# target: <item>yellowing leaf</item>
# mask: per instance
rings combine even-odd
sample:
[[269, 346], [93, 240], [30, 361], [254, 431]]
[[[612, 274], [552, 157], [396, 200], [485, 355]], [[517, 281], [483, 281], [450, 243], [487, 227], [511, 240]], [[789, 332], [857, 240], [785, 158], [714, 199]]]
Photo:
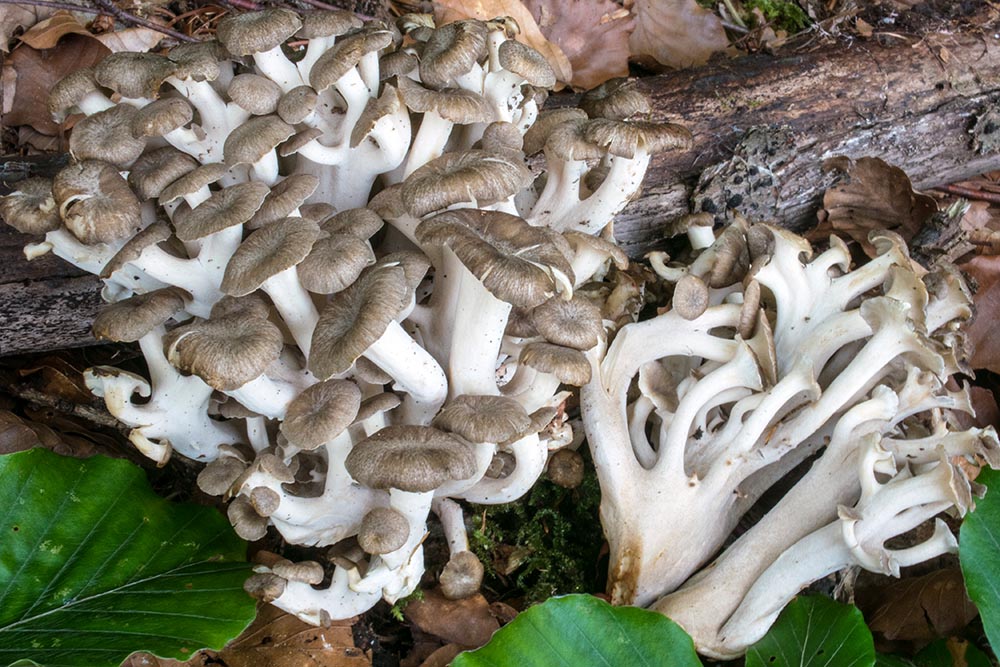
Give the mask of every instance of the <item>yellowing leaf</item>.
[[47, 7], [37, 7], [9, 4], [0, 4], [0, 51], [5, 53], [9, 52], [9, 43], [15, 32], [19, 28], [31, 26], [53, 14], [54, 10]]
[[138, 26], [117, 31], [104, 33], [94, 37], [113, 52], [131, 51], [146, 52], [155, 47], [165, 38], [166, 34], [146, 27]]
[[644, 64], [651, 65], [651, 61], [667, 67], [682, 68], [705, 63], [712, 54], [728, 48], [728, 40], [720, 20], [716, 15], [700, 7], [695, 0], [636, 0], [633, 11], [636, 16], [636, 27], [630, 38], [630, 46], [633, 57]]
[[60, 11], [51, 17], [38, 23], [25, 32], [20, 38], [22, 42], [33, 48], [41, 50], [53, 48], [62, 38], [69, 34], [90, 35], [89, 31], [71, 14], [65, 11]]
[[470, 18], [489, 20], [497, 17], [508, 16], [516, 20], [521, 30], [518, 40], [536, 49], [547, 59], [555, 72], [558, 81], [569, 83], [572, 79], [572, 67], [568, 58], [560, 47], [546, 39], [531, 13], [519, 0], [440, 0], [435, 5], [435, 18], [438, 25], [453, 21]]
[[611, 78], [628, 76], [628, 62], [629, 54], [628, 37], [634, 26], [634, 20], [629, 12], [610, 0], [524, 0], [524, 4], [531, 13], [546, 38], [557, 45], [567, 56], [572, 67], [571, 86], [580, 89], [590, 89]]

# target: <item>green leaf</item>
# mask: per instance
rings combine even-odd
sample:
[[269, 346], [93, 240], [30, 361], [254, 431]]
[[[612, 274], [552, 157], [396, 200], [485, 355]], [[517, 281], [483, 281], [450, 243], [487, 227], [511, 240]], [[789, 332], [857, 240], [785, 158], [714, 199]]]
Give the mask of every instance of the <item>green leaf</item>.
[[900, 656], [883, 654], [877, 654], [875, 662], [875, 667], [915, 667], [913, 662]]
[[1000, 647], [1000, 579], [996, 576], [1000, 568], [1000, 472], [984, 468], [975, 480], [993, 490], [976, 503], [976, 509], [966, 516], [961, 526], [959, 555], [964, 579], [970, 598], [979, 609], [986, 635], [993, 647]]
[[[919, 652], [913, 659], [914, 667], [953, 667], [957, 664], [948, 647], [948, 640], [940, 639], [933, 642]], [[963, 667], [991, 667], [991, 662], [985, 654], [973, 645], [962, 642], [958, 642], [957, 646], [959, 650], [963, 644], [965, 649]]]
[[91, 667], [116, 666], [129, 654], [140, 649], [164, 657], [183, 659], [202, 647], [220, 648], [252, 621], [255, 604], [241, 589], [250, 567], [245, 561], [245, 543], [235, 536], [225, 519], [214, 510], [189, 504], [172, 504], [153, 494], [141, 469], [128, 462], [99, 456], [87, 459], [64, 458], [41, 448], [0, 457], [0, 598], [0, 666], [26, 658], [48, 667], [69, 666]]
[[569, 595], [551, 599], [520, 614], [508, 625], [496, 633], [487, 645], [477, 650], [460, 654], [451, 667], [578, 667], [583, 666], [632, 667], [669, 665], [673, 667], [701, 666], [690, 637], [678, 626], [663, 615], [634, 607], [614, 607], [596, 597], [585, 595]]
[[765, 636], [750, 648], [746, 657], [746, 667], [776, 667], [784, 665], [795, 665], [799, 667], [872, 667], [876, 659], [872, 636], [864, 621], [862, 613], [856, 607], [844, 605], [822, 596], [800, 596], [788, 605]]

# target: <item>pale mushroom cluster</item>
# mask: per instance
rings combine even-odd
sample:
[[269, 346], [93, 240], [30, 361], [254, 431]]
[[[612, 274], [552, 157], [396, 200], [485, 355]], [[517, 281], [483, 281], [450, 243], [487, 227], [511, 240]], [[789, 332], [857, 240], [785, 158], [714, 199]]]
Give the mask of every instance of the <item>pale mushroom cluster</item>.
[[[267, 10], [221, 21], [217, 41], [177, 46], [164, 54], [118, 53], [59, 82], [50, 96], [54, 116], [82, 113], [69, 142], [74, 161], [52, 180], [29, 179], [0, 201], [0, 216], [22, 232], [45, 236], [25, 249], [29, 258], [51, 252], [102, 278], [108, 307], [93, 324], [98, 339], [138, 342], [148, 365], [148, 378], [105, 366], [86, 371], [87, 384], [131, 431], [130, 441], [159, 464], [175, 453], [206, 464], [197, 481], [205, 492], [223, 497], [238, 534], [258, 540], [272, 527], [289, 543], [328, 548], [321, 562], [266, 561], [246, 589], [311, 623], [347, 617], [411, 593], [422, 579], [428, 514], [437, 515], [452, 555], [438, 579], [449, 598], [476, 592], [484, 569], [469, 549], [461, 500], [486, 504], [513, 501], [533, 486], [553, 454], [579, 444], [564, 408], [574, 387], [602, 489], [601, 517], [611, 550], [610, 591], [614, 602], [650, 605], [680, 622], [707, 656], [734, 657], [764, 633], [790, 597], [817, 578], [851, 565], [888, 573], [955, 549], [954, 537], [939, 521], [930, 535], [914, 532], [942, 512], [964, 513], [976, 492], [962, 463], [1000, 465], [993, 429], [962, 429], [955, 415], [972, 410], [965, 391], [946, 384], [964, 365], [962, 324], [971, 316], [968, 296], [957, 273], [920, 271], [891, 233], [871, 239], [881, 254], [858, 268], [837, 239], [819, 255], [799, 236], [764, 225], [734, 224], [718, 234], [696, 216], [683, 223], [695, 253], [687, 264], [656, 253], [649, 260], [671, 301], [646, 320], [641, 281], [625, 271], [629, 260], [613, 242], [610, 221], [638, 191], [652, 153], [689, 146], [690, 135], [678, 125], [648, 122], [650, 103], [626, 81], [614, 80], [584, 95], [579, 108], [538, 112], [555, 76], [540, 54], [516, 41], [513, 20], [465, 21], [435, 27], [427, 17], [407, 14], [396, 26], [359, 20], [347, 12]], [[747, 510], [780, 480], [811, 459], [810, 468], [760, 521], [718, 554]], [[283, 46], [291, 37], [309, 43], [297, 54]]]
[[[653, 318], [623, 326], [610, 343], [587, 351], [595, 378], [581, 389], [582, 417], [602, 488], [601, 515], [611, 552], [609, 592], [614, 602], [650, 606], [675, 620], [692, 635], [700, 653], [725, 660], [740, 655], [764, 634], [796, 592], [826, 575], [853, 566], [898, 576], [900, 568], [958, 550], [954, 535], [937, 516], [943, 512], [964, 515], [979, 490], [966, 474], [977, 465], [1000, 466], [1000, 448], [994, 428], [960, 428], [959, 412], [973, 413], [967, 390], [947, 386], [950, 376], [966, 369], [963, 324], [971, 317], [970, 298], [957, 271], [927, 272], [911, 262], [902, 239], [888, 232], [871, 236], [879, 256], [853, 269], [849, 250], [836, 236], [819, 255], [803, 238], [775, 227], [734, 223], [716, 238], [695, 223], [686, 232], [698, 255], [684, 266], [659, 253], [650, 257], [655, 272], [673, 288], [671, 303]], [[728, 544], [739, 519], [772, 487], [807, 460], [808, 470], [755, 525]]]
[[[130, 430], [130, 441], [160, 465], [175, 453], [206, 464], [197, 481], [202, 490], [227, 499], [230, 519], [241, 537], [258, 540], [273, 526], [288, 543], [329, 548], [323, 562], [269, 561], [248, 581], [247, 590], [312, 623], [351, 616], [414, 591], [424, 572], [423, 548], [429, 512], [438, 515], [452, 555], [439, 580], [451, 598], [476, 592], [484, 569], [469, 549], [460, 500], [500, 504], [520, 497], [537, 481], [551, 453], [577, 443], [563, 406], [571, 390], [591, 379], [586, 353], [604, 338], [605, 298], [617, 292], [604, 279], [628, 263], [610, 238], [610, 220], [637, 192], [652, 153], [689, 145], [690, 135], [678, 125], [648, 122], [649, 104], [624, 81], [588, 94], [585, 109], [538, 113], [555, 76], [541, 54], [513, 39], [519, 28], [510, 18], [436, 26], [425, 16], [404, 16], [397, 25], [361, 21], [348, 12], [268, 10], [223, 19], [215, 41], [177, 46], [164, 54], [118, 53], [57, 83], [48, 102], [56, 119], [82, 113], [69, 140], [73, 162], [51, 180], [29, 179], [0, 201], [1, 217], [22, 232], [45, 236], [25, 249], [29, 259], [50, 252], [103, 279], [108, 306], [93, 324], [98, 339], [138, 343], [148, 364], [148, 378], [107, 366], [87, 370], [87, 385]], [[283, 45], [292, 38], [309, 42], [296, 54]], [[532, 172], [526, 157], [538, 153], [544, 170]]]

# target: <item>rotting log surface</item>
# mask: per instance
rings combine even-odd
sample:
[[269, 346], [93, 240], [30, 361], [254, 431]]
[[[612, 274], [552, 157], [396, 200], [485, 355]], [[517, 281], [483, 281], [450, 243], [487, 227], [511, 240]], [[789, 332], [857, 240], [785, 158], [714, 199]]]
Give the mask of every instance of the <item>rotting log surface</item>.
[[[918, 188], [929, 188], [1000, 168], [1000, 153], [977, 154], [973, 149], [971, 130], [978, 116], [1000, 105], [1000, 40], [994, 32], [954, 33], [892, 40], [890, 47], [868, 42], [841, 43], [812, 53], [780, 57], [757, 55], [715, 63], [709, 67], [641, 79], [638, 84], [654, 101], [654, 119], [684, 123], [696, 139], [692, 152], [655, 157], [647, 174], [644, 192], [616, 221], [616, 235], [634, 257], [661, 239], [663, 225], [690, 210], [691, 195], [702, 171], [715, 165], [742, 161], [734, 152], [751, 127], [783, 128], [761, 157], [773, 177], [771, 185], [758, 184], [739, 199], [767, 203], [754, 209], [756, 215], [798, 230], [810, 225], [831, 177], [820, 170], [822, 161], [834, 155], [875, 156], [904, 168]], [[20, 250], [29, 239], [0, 224], [0, 355], [90, 344], [89, 325], [99, 305], [99, 282], [52, 257], [26, 262]], [[552, 96], [548, 107], [575, 104], [575, 96]], [[715, 194], [728, 195], [732, 179]]]

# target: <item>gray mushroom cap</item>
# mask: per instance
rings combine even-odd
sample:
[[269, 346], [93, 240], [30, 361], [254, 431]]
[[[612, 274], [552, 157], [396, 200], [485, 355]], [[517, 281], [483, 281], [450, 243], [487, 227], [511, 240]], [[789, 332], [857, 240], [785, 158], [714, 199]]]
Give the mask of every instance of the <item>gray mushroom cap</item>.
[[447, 86], [456, 78], [468, 72], [486, 54], [486, 39], [487, 31], [484, 23], [477, 20], [466, 20], [447, 24], [434, 30], [424, 45], [419, 66], [420, 76], [425, 85], [434, 88], [442, 88]]
[[307, 290], [319, 294], [330, 294], [342, 291], [354, 282], [365, 268], [375, 263], [376, 259], [370, 244], [366, 240], [347, 234], [331, 234], [323, 232], [313, 246], [309, 254], [298, 266], [297, 270], [300, 281]]
[[456, 600], [469, 597], [478, 593], [484, 576], [484, 567], [477, 557], [470, 551], [464, 550], [455, 554], [449, 560], [439, 577], [442, 593], [448, 600]]
[[245, 56], [268, 51], [280, 45], [298, 31], [302, 25], [302, 21], [296, 13], [290, 10], [278, 8], [270, 8], [261, 11], [230, 15], [218, 23], [217, 37], [229, 52], [238, 56]]
[[221, 73], [219, 63], [229, 59], [231, 55], [222, 44], [214, 39], [195, 43], [182, 43], [175, 46], [168, 51], [167, 56], [175, 65], [174, 77], [183, 80], [206, 81], [215, 81]]
[[692, 275], [686, 275], [677, 282], [672, 299], [672, 306], [683, 319], [694, 320], [705, 312], [709, 304], [709, 292], [708, 287], [699, 277]]
[[581, 109], [570, 107], [542, 111], [533, 125], [524, 133], [523, 148], [526, 155], [533, 155], [539, 152], [544, 148], [549, 137], [556, 128], [569, 121], [583, 121], [588, 117]]
[[499, 46], [498, 52], [499, 62], [503, 68], [522, 77], [531, 85], [544, 88], [552, 88], [556, 83], [556, 76], [547, 60], [536, 50], [513, 39], [508, 39]]
[[591, 118], [605, 118], [615, 120], [626, 120], [640, 115], [644, 116], [651, 113], [651, 106], [648, 98], [636, 88], [635, 81], [622, 77], [611, 79], [584, 93], [580, 102], [580, 108], [586, 112]]
[[519, 217], [500, 212], [474, 209], [456, 209], [438, 214], [420, 223], [415, 231], [419, 242], [431, 245], [447, 245], [494, 296], [515, 306], [532, 307], [540, 305], [556, 292], [556, 285], [551, 273], [553, 269], [573, 280], [572, 269], [556, 242], [557, 233], [546, 228], [534, 227]]
[[169, 360], [176, 367], [185, 372], [197, 375], [212, 387], [221, 391], [232, 391], [259, 377], [273, 361], [277, 359], [283, 349], [283, 335], [278, 327], [266, 320], [238, 315], [197, 322], [179, 327], [169, 332], [165, 340], [165, 348]]
[[[259, 515], [251, 504], [249, 499], [241, 495], [234, 499], [230, 504], [227, 510], [227, 515], [236, 533], [242, 538], [248, 541], [256, 541], [266, 536], [268, 523], [267, 519]], [[255, 583], [260, 581], [261, 575], [254, 575], [244, 586], [251, 595], [261, 595], [265, 589]], [[272, 591], [264, 595], [272, 600], [279, 596], [280, 592]], [[280, 581], [280, 587], [283, 591], [285, 581], [273, 575], [269, 575]], [[274, 586], [276, 582], [269, 582], [270, 587]]]
[[99, 340], [109, 340], [119, 342], [135, 342], [155, 328], [163, 324], [171, 317], [184, 309], [188, 294], [178, 287], [168, 287], [142, 294], [138, 294], [104, 307], [94, 320], [92, 330], [94, 337]]
[[366, 514], [362, 520], [357, 539], [360, 547], [367, 553], [378, 555], [389, 553], [395, 551], [404, 545], [409, 536], [409, 522], [403, 514], [394, 509], [386, 507], [373, 509]]
[[575, 296], [571, 299], [552, 298], [534, 309], [531, 315], [532, 322], [540, 334], [548, 341], [556, 344], [581, 350], [587, 350], [595, 346], [603, 335], [603, 327], [600, 309], [582, 296]]
[[302, 19], [302, 26], [296, 35], [298, 38], [311, 39], [326, 37], [336, 37], [358, 29], [364, 25], [363, 21], [351, 12], [345, 10], [335, 9], [333, 10], [315, 11], [305, 14]]
[[599, 118], [588, 121], [583, 131], [585, 138], [597, 145], [605, 148], [610, 154], [631, 159], [641, 145], [649, 154], [668, 150], [690, 148], [693, 142], [691, 132], [682, 126], [671, 123], [657, 123], [641, 121], [620, 121]]
[[293, 124], [303, 122], [315, 109], [319, 99], [316, 91], [306, 84], [294, 88], [283, 95], [277, 104], [277, 113], [281, 119], [288, 123]]
[[225, 140], [223, 150], [226, 165], [230, 166], [241, 164], [251, 164], [258, 161], [295, 133], [295, 128], [290, 125], [277, 116], [268, 115], [252, 117], [232, 131]]
[[138, 259], [146, 248], [170, 239], [172, 234], [169, 224], [164, 221], [158, 221], [149, 225], [126, 242], [121, 248], [105, 265], [102, 269], [100, 275], [102, 279], [110, 278], [113, 273], [124, 268], [128, 263]]
[[472, 395], [464, 394], [456, 397], [445, 406], [434, 419], [433, 426], [457, 434], [473, 443], [484, 442], [499, 443], [507, 441], [511, 437], [528, 429], [531, 424], [530, 418], [522, 405], [513, 398], [495, 395]]
[[413, 216], [420, 217], [432, 212], [444, 209], [456, 203], [474, 201], [483, 207], [506, 199], [528, 186], [531, 181], [531, 173], [520, 160], [479, 150], [471, 150], [459, 153], [447, 153], [421, 166], [404, 180], [400, 194], [403, 203]]
[[373, 489], [396, 489], [409, 492], [429, 492], [448, 482], [468, 479], [476, 473], [476, 460], [473, 446], [432, 427], [411, 425], [393, 425], [384, 428], [355, 445], [345, 460], [345, 466], [352, 477], [360, 483]]
[[84, 244], [110, 243], [130, 237], [139, 230], [142, 224], [139, 201], [113, 164], [96, 160], [86, 160], [63, 168], [53, 180], [53, 195], [64, 223], [71, 233]]
[[88, 116], [76, 124], [70, 137], [69, 145], [71, 154], [78, 160], [101, 160], [123, 167], [133, 162], [142, 152], [145, 147], [145, 138], [133, 136], [132, 125], [139, 112], [136, 108], [126, 104], [120, 104]]
[[17, 183], [15, 189], [8, 195], [0, 197], [0, 218], [21, 233], [30, 234], [43, 234], [59, 228], [61, 223], [52, 191], [52, 180], [33, 176]]
[[176, 64], [164, 56], [148, 53], [130, 52], [111, 53], [96, 65], [94, 75], [97, 82], [127, 98], [155, 98], [163, 81], [174, 73]]
[[585, 355], [578, 350], [548, 343], [533, 342], [526, 345], [522, 350], [518, 361], [539, 371], [555, 375], [561, 382], [574, 386], [583, 386], [591, 380], [591, 366]]
[[306, 201], [315, 191], [320, 181], [315, 175], [304, 174], [291, 174], [272, 186], [262, 205], [247, 225], [249, 229], [256, 229], [288, 217]]
[[226, 268], [220, 289], [230, 296], [243, 296], [254, 291], [270, 278], [296, 265], [306, 257], [319, 234], [319, 227], [316, 223], [299, 218], [286, 219], [264, 227], [251, 233], [236, 250]]
[[236, 76], [232, 79], [227, 92], [231, 100], [244, 109], [254, 115], [265, 115], [275, 113], [282, 95], [281, 87], [269, 78], [260, 75], [249, 73], [244, 73]]
[[230, 227], [244, 223], [251, 219], [261, 205], [269, 190], [265, 184], [258, 182], [249, 182], [231, 186], [213, 194], [209, 199], [182, 216], [175, 215], [174, 222], [178, 238], [184, 241], [196, 240]]
[[166, 204], [178, 198], [195, 193], [203, 187], [211, 184], [221, 179], [227, 173], [228, 169], [223, 163], [208, 163], [188, 170], [162, 189], [157, 196], [159, 204]]
[[290, 443], [304, 450], [313, 450], [336, 437], [354, 421], [361, 403], [361, 393], [356, 384], [347, 380], [327, 380], [305, 389], [290, 403], [280, 429]]
[[309, 76], [309, 83], [317, 92], [321, 92], [333, 85], [359, 63], [362, 57], [368, 53], [379, 51], [392, 44], [393, 36], [389, 30], [363, 30], [340, 39], [314, 63]]
[[183, 98], [164, 98], [155, 101], [138, 110], [131, 122], [132, 135], [137, 138], [156, 136], [160, 137], [171, 131], [187, 125], [193, 118], [193, 109], [188, 101]]
[[93, 67], [88, 67], [73, 72], [59, 80], [52, 88], [47, 99], [47, 109], [52, 117], [58, 122], [62, 122], [73, 107], [87, 95], [92, 92], [101, 90], [95, 76], [95, 71]]
[[446, 88], [439, 90], [427, 88], [407, 77], [399, 77], [398, 82], [398, 90], [405, 104], [410, 110], [421, 113], [435, 112], [443, 118], [459, 124], [486, 123], [497, 120], [496, 110], [486, 98], [474, 92], [459, 88]]

